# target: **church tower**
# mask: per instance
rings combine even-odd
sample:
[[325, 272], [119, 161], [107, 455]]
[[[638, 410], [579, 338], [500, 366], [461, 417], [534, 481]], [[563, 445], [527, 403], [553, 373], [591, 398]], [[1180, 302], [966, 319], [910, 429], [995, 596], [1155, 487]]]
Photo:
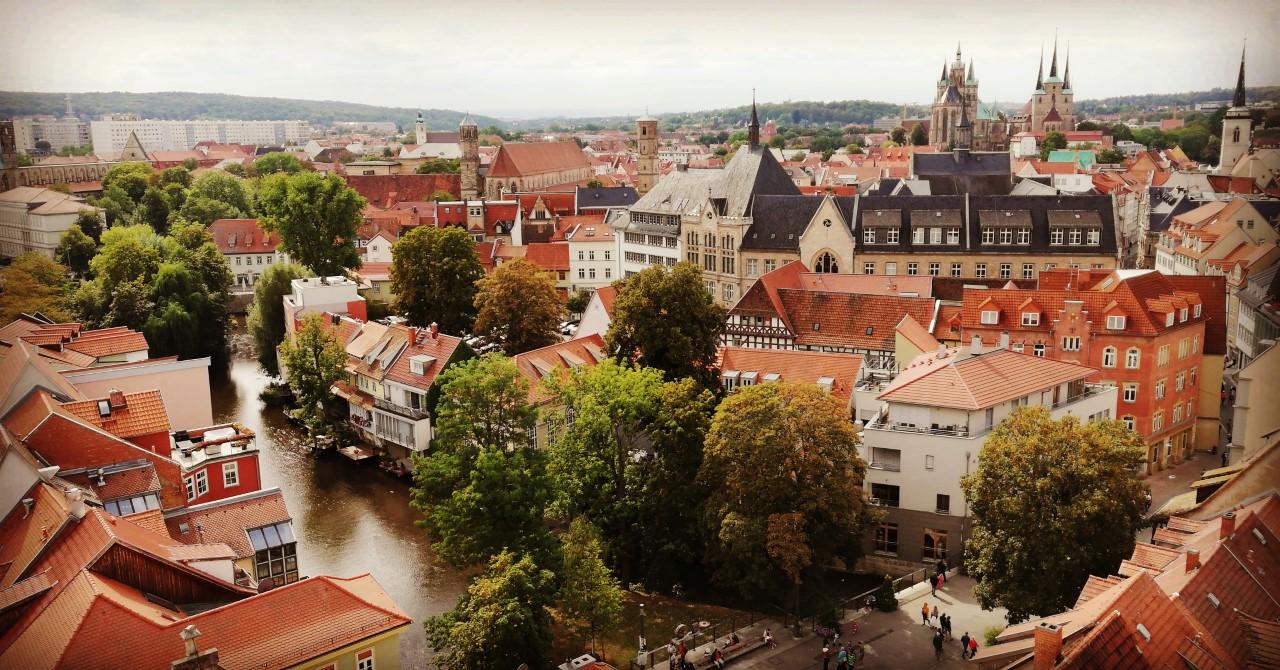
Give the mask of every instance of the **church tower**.
[[757, 148], [760, 144], [760, 129], [754, 91], [753, 89], [753, 98], [749, 123], [748, 124], [748, 140], [749, 148]]
[[658, 122], [656, 118], [646, 115], [637, 120], [637, 135], [638, 163], [636, 187], [637, 194], [642, 196], [652, 189], [656, 183], [658, 174], [657, 163], [657, 134]]
[[464, 200], [473, 199], [479, 196], [479, 151], [478, 128], [468, 112], [459, 127], [459, 141], [461, 152], [460, 166], [461, 180], [461, 196]]
[[1252, 119], [1247, 104], [1245, 84], [1245, 54], [1242, 48], [1242, 53], [1238, 77], [1231, 106], [1224, 116], [1221, 138], [1221, 153], [1217, 172], [1223, 174], [1230, 173], [1236, 164], [1249, 153], [1251, 142], [1251, 133]]
[[427, 143], [427, 129], [425, 121], [421, 112], [419, 110], [415, 123], [415, 133], [416, 143], [420, 146]]
[[16, 137], [14, 123], [10, 120], [2, 120], [0, 124], [0, 160], [3, 170], [0, 174], [0, 191], [9, 190], [18, 187], [18, 153], [16, 145]]

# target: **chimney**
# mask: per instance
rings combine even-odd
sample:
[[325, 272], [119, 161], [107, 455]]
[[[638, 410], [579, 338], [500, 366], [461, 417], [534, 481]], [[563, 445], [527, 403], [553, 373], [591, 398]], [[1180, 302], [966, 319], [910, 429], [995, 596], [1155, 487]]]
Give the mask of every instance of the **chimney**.
[[77, 488], [72, 488], [66, 492], [66, 498], [68, 505], [68, 511], [78, 519], [83, 518], [88, 510], [83, 500], [83, 494], [81, 490]]
[[980, 335], [974, 334], [972, 337], [970, 349], [971, 349], [971, 354], [978, 354], [982, 353], [982, 339]]
[[1056, 666], [1061, 656], [1062, 642], [1062, 631], [1060, 625], [1045, 622], [1037, 625], [1034, 631], [1034, 648], [1033, 657], [1035, 670], [1050, 670]]
[[1004, 330], [1000, 335], [998, 348], [1002, 350], [1009, 350], [1009, 341], [1010, 337], [1008, 332]]
[[1234, 512], [1226, 512], [1221, 517], [1221, 523], [1219, 537], [1220, 540], [1224, 540], [1233, 534], [1235, 526], [1235, 516]]
[[417, 344], [418, 340], [418, 327], [409, 327], [409, 342], [412, 344]]
[[946, 352], [947, 346], [943, 343], [939, 343], [937, 350], [937, 358], [943, 358], [946, 356]]
[[193, 625], [189, 625], [178, 633], [184, 642], [185, 652], [185, 657], [171, 663], [171, 670], [219, 670], [219, 651], [215, 648], [200, 652], [197, 647], [196, 639], [202, 633]]
[[121, 390], [112, 388], [109, 392], [110, 407], [114, 410], [126, 407], [126, 402], [124, 393]]
[[430, 325], [430, 329], [431, 337], [433, 340], [437, 338], [439, 333], [438, 324], [439, 323], [433, 322]]
[[1196, 549], [1188, 549], [1186, 553], [1185, 562], [1185, 569], [1188, 574], [1200, 567], [1200, 560], [1199, 551]]

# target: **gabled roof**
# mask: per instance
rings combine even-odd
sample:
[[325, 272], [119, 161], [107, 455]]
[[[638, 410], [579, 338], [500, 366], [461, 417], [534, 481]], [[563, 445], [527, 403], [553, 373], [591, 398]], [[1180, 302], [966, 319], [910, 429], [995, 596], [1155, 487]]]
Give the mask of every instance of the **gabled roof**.
[[881, 401], [969, 410], [980, 410], [1065, 383], [1084, 379], [1097, 371], [1087, 366], [1001, 349], [974, 355], [966, 348], [924, 352], [902, 371], [878, 397]]
[[385, 175], [356, 175], [346, 174], [344, 178], [348, 186], [354, 189], [371, 204], [384, 208], [389, 208], [400, 202], [411, 201], [430, 201], [437, 191], [449, 192], [455, 198], [460, 197], [461, 179], [460, 174], [407, 174]]
[[863, 357], [856, 354], [739, 347], [721, 347], [718, 351], [718, 366], [722, 373], [733, 371], [740, 372], [756, 371], [762, 380], [768, 373], [777, 373], [780, 381], [805, 384], [815, 384], [825, 378], [830, 380], [831, 394], [845, 402], [849, 401], [863, 365]]
[[574, 169], [590, 167], [590, 161], [575, 141], [563, 141], [561, 142], [505, 143], [500, 146], [486, 176], [488, 178], [500, 178], [529, 176]]
[[529, 403], [538, 404], [551, 399], [540, 383], [558, 370], [572, 370], [583, 366], [592, 367], [607, 358], [603, 339], [598, 333], [584, 337], [562, 342], [516, 355], [513, 359], [517, 369], [529, 384]]
[[777, 291], [785, 317], [785, 322], [790, 324], [797, 344], [812, 346], [839, 347], [877, 351], [893, 351], [895, 347], [895, 329], [904, 314], [910, 315], [919, 322], [932, 322], [936, 302], [930, 298], [856, 294], [782, 288]]
[[[167, 433], [171, 428], [165, 408], [163, 398], [158, 390], [131, 393], [121, 393], [118, 398], [113, 396], [66, 403], [63, 408], [83, 421], [96, 426], [118, 437], [126, 439], [158, 433]], [[104, 417], [100, 411], [100, 403], [106, 401], [109, 413]], [[117, 406], [115, 402], [124, 402], [123, 406]]]
[[278, 233], [261, 230], [257, 219], [217, 219], [208, 226], [208, 230], [222, 254], [275, 253], [280, 243]]
[[270, 488], [189, 507], [167, 515], [164, 522], [172, 539], [184, 544], [224, 544], [230, 547], [238, 559], [253, 556], [254, 552], [246, 530], [291, 520], [282, 493], [278, 488]]
[[566, 271], [570, 270], [569, 247], [568, 242], [549, 242], [547, 243], [533, 243], [526, 245], [525, 258], [536, 264], [544, 270], [555, 272]]

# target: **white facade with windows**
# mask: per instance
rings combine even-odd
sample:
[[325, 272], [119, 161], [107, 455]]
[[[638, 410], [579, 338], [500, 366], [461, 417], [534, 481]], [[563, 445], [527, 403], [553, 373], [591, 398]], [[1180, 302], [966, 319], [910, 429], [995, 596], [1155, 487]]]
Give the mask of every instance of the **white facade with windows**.
[[258, 121], [234, 120], [173, 120], [122, 118], [107, 118], [90, 122], [90, 132], [93, 148], [101, 155], [118, 154], [124, 147], [130, 135], [135, 134], [146, 151], [179, 151], [192, 149], [200, 141], [227, 143], [275, 145], [300, 145], [309, 135], [306, 124], [300, 120]]
[[593, 290], [610, 284], [620, 277], [619, 250], [612, 228], [604, 224], [592, 225], [583, 223], [566, 232], [565, 236], [569, 249], [569, 280], [571, 292], [581, 289]]
[[54, 259], [63, 234], [74, 226], [81, 211], [97, 212], [102, 216], [101, 211], [86, 204], [79, 198], [43, 188], [23, 186], [0, 193], [0, 257], [14, 258], [28, 252], [39, 253], [47, 258]]

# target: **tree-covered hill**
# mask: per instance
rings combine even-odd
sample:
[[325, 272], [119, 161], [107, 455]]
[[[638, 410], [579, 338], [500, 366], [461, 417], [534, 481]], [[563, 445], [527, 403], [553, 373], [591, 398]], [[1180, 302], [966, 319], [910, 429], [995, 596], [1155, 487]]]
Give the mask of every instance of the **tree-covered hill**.
[[[95, 118], [107, 113], [136, 113], [146, 118], [173, 119], [199, 118], [253, 120], [299, 119], [314, 123], [328, 123], [334, 121], [394, 121], [404, 130], [410, 130], [419, 110], [399, 107], [385, 107], [337, 101], [323, 101], [184, 92], [131, 93], [127, 92], [88, 92], [70, 94], [74, 110], [81, 117]], [[65, 108], [65, 93], [13, 92], [0, 92], [0, 117], [40, 114], [61, 115]], [[456, 128], [464, 116], [463, 112], [439, 109], [423, 109], [429, 128], [444, 130]], [[497, 118], [472, 115], [479, 126], [504, 125]]]
[[[1190, 106], [1201, 102], [1232, 100], [1233, 89], [1216, 88], [1210, 90], [1179, 93], [1132, 95], [1089, 100], [1078, 100], [1075, 105], [1077, 113], [1083, 114], [1108, 113], [1118, 113], [1151, 110], [1157, 107], [1174, 106]], [[1271, 100], [1280, 101], [1280, 86], [1247, 88], [1247, 96], [1250, 101]]]

